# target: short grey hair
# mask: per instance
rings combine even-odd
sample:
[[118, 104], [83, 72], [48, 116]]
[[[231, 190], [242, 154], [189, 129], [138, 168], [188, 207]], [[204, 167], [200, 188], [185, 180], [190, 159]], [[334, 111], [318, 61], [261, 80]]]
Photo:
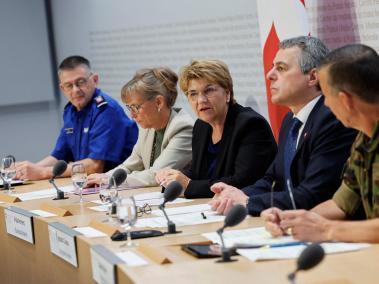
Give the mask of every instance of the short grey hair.
[[279, 47], [281, 49], [285, 49], [294, 47], [298, 47], [301, 51], [301, 54], [299, 59], [299, 63], [302, 73], [306, 74], [313, 69], [318, 67], [320, 63], [329, 52], [329, 50], [323, 42], [319, 39], [314, 37], [308, 36], [300, 36], [281, 41]]

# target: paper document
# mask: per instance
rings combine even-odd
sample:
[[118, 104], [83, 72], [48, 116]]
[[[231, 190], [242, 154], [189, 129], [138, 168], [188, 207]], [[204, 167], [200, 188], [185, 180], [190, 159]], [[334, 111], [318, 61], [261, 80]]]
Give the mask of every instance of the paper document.
[[126, 251], [122, 252], [119, 252], [115, 254], [121, 259], [129, 266], [139, 266], [146, 265], [149, 263], [135, 253], [131, 251]]
[[[24, 193], [13, 194], [11, 195], [19, 198], [23, 201], [38, 199], [48, 198], [55, 197], [57, 194], [56, 190], [53, 188], [49, 189], [45, 189], [37, 191], [30, 192]], [[70, 186], [59, 187], [60, 190], [67, 193], [74, 191], [74, 189], [73, 185], [68, 185]]]
[[[264, 248], [266, 247], [255, 249], [238, 249], [237, 252], [241, 255], [247, 258], [252, 261], [261, 260], [267, 260], [290, 259], [294, 259], [298, 258], [303, 249], [307, 246], [305, 245], [299, 245], [297, 246], [280, 247], [272, 248]], [[321, 243], [321, 245], [324, 249], [327, 254], [335, 253], [339, 253], [353, 251], [358, 250], [369, 247], [369, 244], [359, 243], [347, 243], [337, 242], [335, 243]]]
[[[262, 245], [284, 244], [286, 243], [297, 242], [290, 236], [288, 236], [277, 238], [272, 237], [270, 233], [266, 231], [264, 227], [258, 227], [256, 228], [252, 228], [240, 230], [231, 230], [223, 232], [223, 237], [225, 242], [225, 246], [230, 247], [236, 244]], [[220, 236], [215, 232], [207, 233], [201, 234], [205, 237], [210, 240], [214, 243], [220, 243]]]
[[38, 215], [38, 216], [45, 217], [52, 217], [57, 216], [57, 215], [44, 210], [37, 209], [35, 210], [30, 210], [30, 212], [31, 212]]
[[[169, 216], [169, 219], [174, 222], [178, 227], [183, 226], [201, 224], [209, 223], [214, 222], [220, 222], [224, 220], [225, 216], [217, 215], [217, 213], [212, 211], [204, 211], [205, 220], [203, 216], [200, 212]], [[151, 218], [138, 219], [135, 227], [149, 227], [154, 228], [163, 227], [167, 227], [167, 221], [165, 217], [155, 217]]]
[[[149, 204], [151, 206], [157, 206], [163, 203], [164, 199], [163, 198], [163, 194], [159, 192], [155, 192], [151, 193], [147, 193], [135, 195], [134, 196], [135, 202], [136, 200], [136, 205], [141, 207], [145, 205], [145, 204]], [[169, 203], [174, 204], [184, 203], [191, 202], [194, 200], [182, 198], [178, 198], [172, 202]], [[99, 204], [103, 204], [101, 200], [95, 200], [91, 201], [91, 202]]]
[[[186, 206], [181, 207], [167, 208], [165, 209], [168, 216], [184, 214], [190, 213], [201, 212], [211, 212], [211, 206], [207, 204], [200, 204], [196, 205]], [[160, 216], [164, 216], [163, 212], [160, 210], [153, 210], [152, 213], [153, 215]]]
[[106, 234], [102, 232], [91, 227], [76, 227], [78, 228], [74, 228], [74, 230], [79, 232], [83, 234], [86, 237], [90, 238], [99, 237], [103, 237], [107, 236]]

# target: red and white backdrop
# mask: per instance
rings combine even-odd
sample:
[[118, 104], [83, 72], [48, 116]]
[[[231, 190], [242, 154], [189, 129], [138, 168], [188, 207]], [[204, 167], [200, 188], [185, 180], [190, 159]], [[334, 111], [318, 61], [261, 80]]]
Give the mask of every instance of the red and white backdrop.
[[[263, 60], [264, 72], [265, 76], [270, 69], [271, 69], [273, 60], [279, 47], [279, 42], [288, 38], [303, 35], [309, 35], [310, 33], [307, 11], [306, 12], [304, 1], [298, 0], [257, 0], [258, 24], [259, 24], [260, 36]], [[269, 86], [269, 81], [265, 78], [266, 85], [268, 114], [271, 126], [275, 136], [277, 138], [283, 117], [290, 110], [286, 107], [277, 105], [271, 103], [271, 94]]]

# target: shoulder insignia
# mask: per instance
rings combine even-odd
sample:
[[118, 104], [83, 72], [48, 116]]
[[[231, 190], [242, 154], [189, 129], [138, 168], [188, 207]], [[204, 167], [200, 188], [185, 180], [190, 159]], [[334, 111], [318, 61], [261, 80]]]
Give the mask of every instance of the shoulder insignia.
[[99, 108], [104, 105], [108, 104], [108, 103], [104, 98], [104, 97], [100, 95], [98, 96], [97, 96], [94, 98], [96, 105], [97, 108]]

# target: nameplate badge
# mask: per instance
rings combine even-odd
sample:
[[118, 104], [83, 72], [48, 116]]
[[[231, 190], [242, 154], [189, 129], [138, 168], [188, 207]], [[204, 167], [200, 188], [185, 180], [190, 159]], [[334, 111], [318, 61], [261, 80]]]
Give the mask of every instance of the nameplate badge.
[[4, 210], [6, 226], [7, 233], [32, 244], [34, 244], [34, 240], [33, 221], [32, 217], [37, 215], [23, 209], [11, 206]]
[[82, 234], [61, 223], [57, 222], [52, 222], [48, 224], [48, 228], [50, 244], [50, 251], [57, 256], [61, 258], [75, 267], [78, 267], [77, 255], [76, 244], [76, 236], [77, 236]]
[[93, 278], [97, 283], [102, 284], [113, 284], [117, 283], [116, 280], [116, 265], [124, 263], [121, 259], [112, 252], [107, 249], [101, 245], [95, 245], [91, 247], [91, 252], [92, 274]]

